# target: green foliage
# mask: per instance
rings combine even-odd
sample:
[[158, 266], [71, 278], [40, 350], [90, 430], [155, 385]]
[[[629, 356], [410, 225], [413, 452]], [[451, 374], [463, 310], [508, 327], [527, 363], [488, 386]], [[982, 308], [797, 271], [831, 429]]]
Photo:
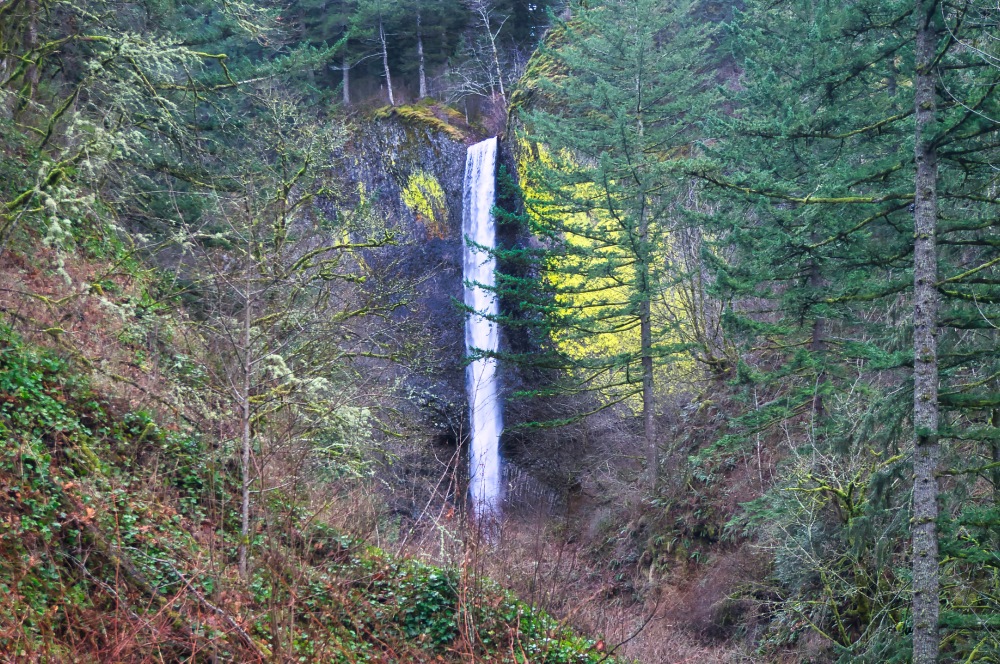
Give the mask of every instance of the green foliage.
[[[345, 2], [324, 16], [315, 2], [263, 7], [250, 2], [151, 2], [21, 0], [0, 9], [0, 141], [4, 154], [0, 181], [0, 253], [23, 287], [27, 314], [2, 309], [27, 335], [40, 332], [56, 351], [37, 350], [4, 327], [0, 336], [0, 608], [0, 651], [33, 660], [185, 661], [209, 652], [226, 662], [293, 656], [320, 661], [384, 661], [387, 649], [400, 651], [400, 661], [450, 657], [461, 638], [489, 660], [508, 656], [511, 644], [522, 644], [531, 661], [580, 662], [601, 660], [588, 643], [489, 583], [471, 606], [458, 573], [365, 552], [354, 563], [341, 564], [358, 546], [317, 527], [313, 490], [322, 481], [346, 483], [369, 472], [377, 416], [361, 389], [376, 362], [396, 359], [397, 311], [408, 304], [408, 292], [381, 273], [381, 250], [395, 241], [387, 223], [346, 190], [331, 156], [344, 152], [344, 121], [330, 112], [330, 65], [346, 54], [356, 64], [367, 55], [371, 16]], [[465, 22], [464, 4], [422, 1], [428, 63], [444, 65]], [[466, 139], [468, 122], [453, 108], [426, 103], [394, 110], [396, 119]], [[443, 191], [423, 180], [408, 193], [443, 225]], [[390, 31], [415, 18], [416, 4], [383, 3]], [[27, 291], [48, 279], [49, 255], [65, 284], [64, 297]], [[240, 548], [254, 552], [245, 582], [231, 577], [231, 557]], [[260, 468], [273, 462], [295, 470], [267, 486]], [[36, 324], [35, 315], [55, 320], [71, 309], [73, 331]], [[394, 40], [393, 67], [412, 43], [408, 35]], [[366, 569], [392, 578], [359, 584], [353, 574]], [[238, 475], [232, 457], [237, 446], [248, 452]], [[249, 497], [241, 524], [234, 508], [241, 493]], [[524, 30], [512, 20], [502, 34]], [[473, 615], [473, 634], [460, 617]]]
[[[21, 658], [71, 659], [63, 650], [109, 628], [108, 614], [140, 630], [160, 616], [166, 626], [150, 642], [195, 644], [157, 657], [187, 660], [209, 642], [218, 655], [347, 661], [468, 656], [530, 662], [602, 661], [596, 649], [490, 583], [456, 571], [394, 560], [311, 523], [314, 486], [370, 475], [381, 416], [365, 393], [374, 363], [395, 361], [412, 342], [396, 323], [412, 292], [386, 275], [386, 250], [396, 238], [338, 173], [348, 134], [332, 100], [346, 65], [373, 97], [386, 69], [414, 78], [418, 37], [439, 95], [494, 98], [525, 60], [519, 51], [542, 34], [544, 2], [430, 0], [294, 1], [282, 6], [233, 1], [127, 3], [116, 0], [15, 0], [0, 9], [0, 256], [20, 283], [3, 291], [5, 320], [50, 339], [56, 351], [41, 351], [0, 327], [0, 650]], [[768, 611], [760, 647], [766, 657], [817, 632], [843, 662], [905, 661], [910, 643], [908, 552], [912, 436], [942, 436], [940, 543], [945, 656], [956, 661], [996, 658], [1000, 395], [996, 169], [1000, 107], [995, 5], [934, 3], [936, 107], [931, 140], [938, 163], [938, 327], [941, 431], [913, 428], [914, 200], [915, 57], [912, 3], [893, 0], [849, 4], [747, 1], [715, 32], [718, 5], [665, 0], [570, 2], [512, 98], [524, 131], [517, 135], [520, 185], [501, 178], [502, 225], [539, 240], [497, 250], [510, 360], [531, 368], [531, 395], [600, 393], [577, 410], [644, 401], [650, 470], [658, 469], [655, 418], [678, 374], [700, 359], [727, 403], [704, 444], [676, 448], [690, 457], [690, 522], [651, 536], [649, 548], [701, 559], [700, 543], [718, 538], [721, 508], [702, 502], [757, 451], [779, 459], [778, 474], [729, 524], [730, 539], [753, 538], [770, 553], [772, 575], [745, 590]], [[146, 390], [66, 340], [99, 314], [114, 324], [113, 341], [139, 374], [158, 373], [163, 393], [105, 399], [109, 382]], [[428, 100], [369, 113], [462, 142], [471, 136], [468, 113]], [[437, 237], [445, 231], [445, 191], [433, 175], [414, 169], [401, 195]], [[193, 619], [195, 612], [221, 621], [233, 605], [246, 608], [248, 634]], [[234, 548], [255, 554], [245, 585], [226, 578]], [[28, 291], [51, 270], [67, 284], [63, 295]], [[287, 482], [265, 483], [259, 465], [288, 463]], [[246, 500], [241, 523], [233, 507], [236, 488]], [[652, 507], [676, 515], [677, 504], [664, 497]], [[148, 659], [154, 646], [138, 645], [133, 659]], [[184, 300], [191, 319], [171, 310]]]
[[783, 647], [803, 637], [806, 632], [816, 631], [828, 639], [844, 661], [896, 661], [905, 656], [905, 643], [899, 638], [898, 627], [908, 620], [909, 606], [899, 587], [908, 574], [900, 555], [909, 532], [901, 505], [886, 503], [886, 496], [894, 496], [905, 483], [906, 467], [900, 457], [885, 458], [863, 448], [833, 450], [807, 446], [794, 450], [781, 467], [780, 479], [768, 493], [744, 506], [744, 512], [733, 519], [727, 527], [745, 537], [753, 536], [773, 557], [772, 579], [748, 587], [745, 593], [762, 597], [770, 596], [774, 613], [770, 631], [762, 645], [766, 648]]
[[[175, 545], [191, 547], [190, 536], [180, 528], [180, 518], [156, 526], [158, 531], [170, 536], [150, 537], [148, 506], [119, 486], [116, 465], [103, 459], [125, 460], [114, 453], [140, 430], [136, 426], [144, 423], [142, 435], [149, 436], [152, 423], [143, 413], [129, 415], [120, 422], [111, 417], [84, 379], [64, 359], [26, 347], [8, 328], [1, 328], [3, 351], [0, 356], [0, 427], [4, 440], [0, 479], [6, 498], [0, 509], [0, 588], [12, 613], [0, 616], [5, 627], [3, 646], [30, 653], [51, 647], [56, 632], [76, 629], [73, 619], [98, 601], [86, 577], [78, 576], [76, 557], [83, 541], [91, 546], [100, 531], [114, 533], [113, 541], [134, 551], [136, 563], [151, 583], [169, 593], [181, 580], [174, 567], [179, 564]], [[175, 477], [195, 478], [201, 458], [176, 459]], [[95, 501], [89, 491], [101, 493], [101, 501]]]
[[[705, 145], [708, 160], [698, 168], [719, 208], [712, 222], [716, 293], [739, 302], [723, 319], [745, 362], [735, 376], [749, 412], [734, 419], [726, 449], [741, 441], [789, 439], [790, 467], [773, 490], [747, 508], [748, 527], [763, 529], [773, 551], [780, 611], [790, 611], [834, 643], [843, 661], [895, 661], [907, 657], [905, 635], [912, 627], [905, 601], [909, 494], [900, 470], [865, 468], [865, 458], [906, 460], [912, 448], [913, 288], [914, 116], [912, 4], [879, 2], [845, 8], [788, 3], [750, 4], [731, 22], [728, 43], [745, 74], [728, 110], [715, 114], [715, 134], [723, 138]], [[951, 290], [943, 286], [992, 269], [992, 255], [978, 235], [995, 214], [994, 175], [984, 165], [995, 157], [996, 123], [983, 124], [967, 110], [993, 108], [997, 99], [981, 91], [996, 84], [997, 69], [978, 56], [942, 37], [939, 106], [934, 142], [939, 158], [939, 279], [949, 312], [939, 332], [942, 406], [953, 408], [954, 456], [948, 463], [966, 467], [959, 455], [971, 454], [984, 462], [993, 451], [962, 442], [961, 427], [983, 420], [990, 398], [957, 397], [970, 391], [988, 391], [996, 367], [977, 350], [987, 338], [948, 329], [950, 316], [961, 331], [970, 319], [958, 302], [974, 290], [981, 317], [990, 318], [989, 276]], [[965, 605], [964, 593], [991, 586], [993, 573], [982, 567], [944, 564], [941, 569], [956, 590], [942, 593], [944, 605]], [[944, 9], [938, 19], [971, 44], [985, 38], [982, 6]], [[980, 642], [964, 633], [944, 640], [954, 657], [966, 658]], [[948, 485], [948, 496], [972, 498], [971, 485], [961, 481]], [[942, 497], [946, 524], [957, 518], [958, 504]], [[941, 546], [963, 530], [950, 525]]]
[[[604, 404], [634, 403], [652, 378], [653, 367], [671, 364], [686, 350], [679, 324], [664, 313], [677, 302], [671, 286], [677, 275], [669, 264], [669, 246], [683, 216], [678, 199], [696, 115], [712, 95], [703, 76], [709, 28], [695, 22], [688, 3], [639, 0], [575, 7], [571, 19], [556, 26], [555, 38], [543, 51], [545, 71], [533, 70], [532, 84], [540, 93], [537, 103], [519, 113], [524, 122], [522, 187], [528, 222], [547, 250], [539, 265], [553, 299], [544, 313], [570, 378], [563, 391], [600, 393]], [[642, 400], [646, 413], [654, 408], [647, 395]]]
[[593, 664], [609, 660], [592, 642], [577, 636], [547, 615], [525, 604], [490, 580], [482, 579], [473, 581], [454, 570], [441, 569], [415, 561], [395, 562], [374, 549], [353, 560], [347, 571], [348, 576], [357, 576], [360, 571], [372, 581], [355, 586], [355, 592], [360, 593], [365, 603], [371, 602], [369, 629], [382, 634], [398, 634], [414, 640], [432, 652], [445, 654], [453, 647], [467, 625], [472, 625], [476, 633], [463, 635], [475, 644], [477, 654], [491, 661], [554, 664]]
[[[87, 631], [77, 621], [82, 612], [122, 609], [125, 594], [143, 593], [156, 606], [165, 597], [186, 597], [195, 592], [210, 596], [223, 580], [198, 567], [205, 554], [203, 541], [192, 536], [190, 525], [204, 522], [226, 478], [205, 473], [204, 459], [211, 454], [190, 435], [160, 425], [150, 412], [137, 411], [114, 417], [69, 362], [25, 346], [7, 327], [2, 329], [0, 360], [0, 427], [5, 441], [0, 462], [0, 598], [0, 647], [26, 655], [56, 656], [59, 632]], [[325, 526], [313, 526], [302, 532], [322, 557], [302, 565], [307, 591], [297, 601], [301, 612], [293, 623], [292, 642], [295, 654], [307, 661], [379, 661], [387, 642], [398, 651], [450, 657], [465, 624], [474, 625], [477, 651], [492, 661], [507, 661], [510, 651], [524, 652], [531, 662], [587, 664], [606, 660], [591, 644], [489, 581], [478, 580], [473, 602], [462, 589], [469, 581], [457, 571], [389, 557]], [[275, 570], [261, 566], [248, 586], [259, 639], [271, 638], [273, 615], [265, 609], [285, 599], [287, 587], [274, 583]], [[201, 637], [227, 650], [220, 634], [209, 630]], [[163, 501], [163, 491], [173, 492], [179, 512]], [[175, 621], [193, 620], [178, 612]], [[78, 558], [81, 545], [85, 547], [85, 559]]]

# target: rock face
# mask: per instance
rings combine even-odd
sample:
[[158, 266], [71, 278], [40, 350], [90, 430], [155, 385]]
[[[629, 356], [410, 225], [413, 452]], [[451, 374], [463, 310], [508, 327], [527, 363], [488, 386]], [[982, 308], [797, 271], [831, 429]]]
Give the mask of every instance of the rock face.
[[[450, 125], [437, 117], [444, 113], [424, 106], [396, 109], [356, 123], [342, 160], [353, 183], [371, 203], [375, 216], [398, 234], [399, 245], [373, 259], [373, 270], [384, 280], [397, 279], [417, 284], [414, 301], [398, 313], [411, 329], [420, 328], [410, 341], [419, 346], [417, 370], [403, 371], [399, 376], [409, 397], [409, 405], [431, 441], [430, 445], [401, 444], [390, 449], [396, 460], [384, 479], [394, 486], [393, 510], [405, 519], [419, 519], [422, 508], [444, 497], [429, 495], [446, 471], [445, 462], [459, 482], [449, 482], [453, 489], [446, 499], [461, 502], [467, 469], [458, 447], [468, 432], [468, 406], [465, 392], [464, 337], [465, 316], [457, 304], [463, 300], [463, 272], [462, 199], [467, 146], [487, 137], [449, 116]], [[517, 511], [519, 504], [550, 505], [554, 497], [547, 483], [540, 483], [517, 465], [535, 466], [528, 451], [533, 444], [523, 434], [504, 437], [503, 447], [512, 454], [504, 468], [504, 484], [510, 488], [507, 508]], [[515, 420], [545, 419], [525, 404], [507, 401], [510, 390], [525, 389], [528, 378], [508, 364], [500, 375], [501, 393]], [[501, 224], [497, 228], [498, 242], [503, 246], [521, 245], [530, 241], [522, 228]], [[530, 340], [511, 337], [501, 330], [501, 349], [529, 352]], [[516, 155], [501, 142], [498, 161], [510, 173], [516, 172]], [[518, 202], [499, 198], [498, 204], [515, 207]]]
[[[394, 494], [410, 496], [396, 500], [393, 509], [403, 517], [417, 518], [442, 472], [441, 461], [450, 457], [459, 468], [457, 446], [467, 425], [464, 380], [464, 316], [458, 305], [463, 295], [462, 256], [462, 193], [467, 146], [480, 139], [468, 126], [459, 128], [436, 119], [426, 107], [416, 107], [420, 115], [394, 112], [355, 122], [342, 161], [359, 194], [350, 203], [366, 198], [372, 207], [372, 217], [383, 222], [397, 237], [398, 245], [372, 258], [371, 270], [381, 279], [415, 283], [412, 300], [398, 312], [413, 361], [397, 375], [408, 397], [406, 405], [408, 424], [427, 432], [432, 445], [403, 445], [390, 450], [399, 459], [391, 468], [389, 481], [404, 490]], [[444, 447], [433, 450], [433, 441]]]
[[[464, 318], [454, 302], [462, 299], [462, 190], [467, 143], [436, 128], [397, 118], [373, 120], [362, 126], [352, 146], [354, 177], [372, 197], [379, 216], [387, 220], [400, 236], [393, 269], [418, 283], [418, 293], [411, 314], [419, 318], [429, 335], [430, 350], [437, 375], [430, 379], [438, 385], [424, 385], [457, 406], [463, 403]], [[458, 422], [449, 414], [449, 429], [461, 424], [461, 415], [457, 413]]]
[[[412, 233], [411, 239], [461, 241], [462, 187], [467, 146], [477, 139], [472, 133], [462, 133], [449, 125], [450, 131], [443, 130], [440, 125], [415, 121], [404, 116], [391, 116], [386, 118], [369, 120], [359, 124], [348, 146], [348, 160], [353, 178], [366, 186], [386, 212], [400, 222], [402, 228]], [[433, 199], [439, 188], [444, 197], [444, 210]], [[428, 196], [429, 209], [420, 199], [421, 194]]]

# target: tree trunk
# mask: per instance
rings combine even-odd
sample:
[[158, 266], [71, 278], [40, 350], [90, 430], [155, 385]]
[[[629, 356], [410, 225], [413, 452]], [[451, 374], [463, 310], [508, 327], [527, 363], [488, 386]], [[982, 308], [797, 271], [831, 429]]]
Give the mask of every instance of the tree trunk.
[[652, 330], [651, 323], [652, 277], [649, 244], [649, 221], [644, 211], [641, 215], [639, 229], [639, 292], [640, 345], [642, 374], [643, 426], [646, 450], [647, 483], [651, 492], [656, 493], [659, 477], [659, 460], [656, 430], [653, 384]]
[[416, 19], [417, 35], [418, 69], [419, 79], [419, 98], [423, 99], [427, 97], [427, 89], [425, 67], [425, 60], [422, 30], [422, 18], [418, 2]]
[[345, 53], [342, 58], [341, 68], [342, 74], [342, 96], [344, 107], [350, 106], [350, 65], [348, 55]]
[[[996, 505], [1000, 505], [1000, 440], [994, 438], [990, 441], [991, 449], [991, 460], [992, 464], [991, 475], [991, 481], [993, 485], [993, 500]], [[991, 416], [991, 426], [995, 429], [1000, 428], [1000, 408], [993, 408]], [[996, 549], [1000, 550], [1000, 529], [994, 531], [994, 537]]]
[[493, 53], [494, 63], [497, 74], [497, 80], [501, 99], [506, 103], [505, 91], [503, 81], [503, 73], [499, 63], [498, 50], [496, 43], [496, 35], [493, 34], [490, 28], [488, 18], [486, 18], [486, 29], [490, 37], [490, 41]]
[[655, 493], [657, 489], [659, 476], [659, 459], [656, 433], [655, 410], [653, 391], [653, 368], [650, 302], [649, 297], [645, 297], [640, 304], [640, 332], [642, 375], [642, 391], [644, 435], [646, 448], [647, 480], [650, 490]]
[[251, 378], [251, 325], [250, 286], [248, 278], [246, 297], [242, 344], [243, 348], [241, 405], [241, 427], [242, 431], [241, 450], [241, 486], [242, 490], [240, 543], [238, 551], [239, 574], [244, 581], [248, 578], [248, 548], [250, 536], [250, 467], [251, 445], [251, 405], [250, 400]]
[[939, 414], [938, 406], [937, 321], [937, 266], [936, 241], [938, 164], [931, 133], [936, 113], [934, 62], [937, 37], [935, 26], [936, 0], [916, 0], [917, 31], [914, 86], [916, 122], [915, 130], [914, 283], [914, 475], [912, 535], [913, 617], [913, 664], [933, 664], [937, 662], [939, 649], [939, 562], [936, 526], [938, 486], [936, 474], [940, 453], [938, 432]]
[[[811, 352], [819, 354], [824, 350], [825, 327], [823, 318], [818, 316], [813, 321], [810, 345]], [[825, 413], [825, 406], [821, 395], [818, 389], [824, 378], [822, 371], [816, 378], [816, 391], [813, 398], [813, 415], [815, 419], [822, 419]], [[813, 259], [810, 266], [809, 286], [818, 292], [824, 285], [818, 261]], [[812, 239], [813, 243], [819, 239]]]
[[388, 94], [388, 99], [390, 106], [395, 106], [395, 103], [392, 86], [391, 77], [388, 61], [387, 44], [386, 36], [384, 30], [384, 24], [380, 16], [378, 26], [380, 39], [382, 48], [382, 56], [384, 71]]
[[[493, 59], [493, 65], [495, 69], [497, 78], [497, 86], [502, 99], [506, 101], [502, 72], [499, 61], [498, 50], [496, 43], [496, 36], [493, 32], [490, 23], [490, 12], [485, 3], [478, 8], [492, 51]], [[490, 89], [493, 90], [492, 84]]]
[[37, 23], [38, 9], [36, 0], [27, 0], [26, 7], [29, 18], [24, 40], [26, 55], [30, 62], [25, 71], [25, 103], [36, 97], [40, 74], [38, 63], [40, 58], [40, 54], [32, 52], [38, 48], [38, 30]]

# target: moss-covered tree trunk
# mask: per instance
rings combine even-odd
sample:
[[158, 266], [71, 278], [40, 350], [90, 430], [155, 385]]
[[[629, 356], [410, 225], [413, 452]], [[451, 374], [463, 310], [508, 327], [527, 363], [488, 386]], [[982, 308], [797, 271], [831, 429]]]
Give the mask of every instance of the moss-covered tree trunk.
[[38, 19], [39, 9], [36, 0], [27, 0], [26, 7], [28, 18], [27, 28], [25, 33], [24, 46], [29, 62], [25, 72], [25, 79], [24, 94], [25, 100], [31, 100], [36, 98], [39, 80], [39, 64], [40, 55], [36, 51], [39, 45], [37, 17]]

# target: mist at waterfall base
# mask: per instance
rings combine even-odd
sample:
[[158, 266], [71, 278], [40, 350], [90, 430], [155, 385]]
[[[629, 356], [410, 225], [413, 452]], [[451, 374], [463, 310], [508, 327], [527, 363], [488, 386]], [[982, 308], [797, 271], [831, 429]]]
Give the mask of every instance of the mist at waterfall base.
[[[468, 147], [463, 198], [464, 272], [465, 287], [464, 302], [471, 310], [467, 317], [465, 329], [466, 354], [471, 355], [478, 352], [494, 352], [498, 349], [499, 330], [495, 319], [498, 313], [498, 303], [495, 294], [487, 289], [495, 285], [496, 259], [490, 251], [495, 245], [495, 222], [492, 212], [495, 200], [495, 171], [498, 145], [495, 137]], [[466, 371], [466, 387], [470, 409], [470, 495], [473, 516], [481, 527], [496, 522], [500, 517], [501, 485], [501, 466], [499, 442], [503, 424], [497, 385], [497, 360], [493, 357], [479, 357], [468, 365]]]

